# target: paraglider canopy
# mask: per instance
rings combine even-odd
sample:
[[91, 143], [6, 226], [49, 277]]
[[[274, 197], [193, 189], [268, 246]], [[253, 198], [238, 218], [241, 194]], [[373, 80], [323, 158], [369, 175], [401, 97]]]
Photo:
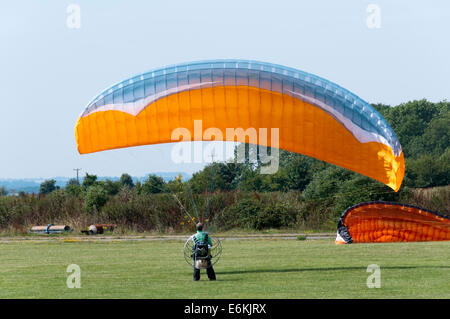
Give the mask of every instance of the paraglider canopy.
[[[181, 64], [160, 68], [134, 76], [110, 87], [102, 92], [89, 103], [76, 124], [75, 133], [78, 150], [81, 154], [139, 145], [180, 142], [180, 135], [173, 133], [181, 128], [188, 135], [182, 141], [211, 140], [214, 134], [215, 140], [249, 142], [248, 136], [240, 137], [236, 134], [226, 134], [227, 129], [240, 129], [247, 133], [254, 129], [267, 132], [266, 139], [259, 139], [250, 143], [282, 149], [302, 154], [340, 166], [378, 180], [397, 191], [400, 187], [404, 174], [404, 160], [401, 146], [391, 127], [372, 106], [347, 90], [329, 81], [309, 73], [279, 65], [262, 62], [239, 60], [216, 60]], [[195, 125], [199, 120], [202, 124], [198, 133]], [[211, 134], [212, 127], [215, 133]]]
[[437, 213], [417, 206], [395, 203], [378, 201], [362, 203], [348, 208], [343, 214], [339, 220], [337, 233], [336, 244], [372, 242], [425, 241], [435, 241], [450, 240], [450, 218]]

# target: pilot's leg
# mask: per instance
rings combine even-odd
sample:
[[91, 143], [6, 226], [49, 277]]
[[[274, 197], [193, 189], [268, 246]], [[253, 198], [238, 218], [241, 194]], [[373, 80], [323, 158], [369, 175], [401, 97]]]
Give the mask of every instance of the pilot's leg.
[[215, 272], [212, 265], [211, 266], [211, 261], [208, 261], [208, 265], [207, 272], [208, 278], [211, 280], [216, 280], [216, 277]]
[[196, 281], [200, 280], [200, 269], [198, 269], [195, 267], [194, 266], [193, 280]]

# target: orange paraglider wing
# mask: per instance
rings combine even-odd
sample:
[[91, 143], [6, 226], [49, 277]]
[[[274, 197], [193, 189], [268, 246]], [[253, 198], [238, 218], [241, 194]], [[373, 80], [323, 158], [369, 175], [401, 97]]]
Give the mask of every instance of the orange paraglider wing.
[[[107, 89], [91, 101], [79, 118], [75, 130], [75, 134], [78, 150], [80, 154], [140, 145], [179, 142], [171, 137], [175, 129], [184, 128], [190, 133], [190, 140], [205, 140], [204, 133], [209, 128], [216, 128], [223, 132], [222, 141], [236, 141], [235, 137], [225, 134], [227, 128], [258, 129], [267, 128], [267, 141], [255, 143], [271, 147], [271, 129], [279, 129], [278, 147], [285, 150], [303, 154], [349, 169], [377, 180], [389, 186], [396, 191], [400, 188], [404, 174], [404, 160], [401, 146], [391, 127], [372, 106], [347, 90], [323, 78], [295, 69], [263, 62], [236, 60], [216, 60], [181, 64], [153, 70], [127, 79]], [[195, 133], [194, 121], [203, 121], [199, 134]]]
[[362, 203], [347, 209], [343, 214], [339, 220], [337, 233], [336, 244], [357, 243], [390, 242], [434, 241], [439, 241], [450, 240], [450, 218], [420, 207], [404, 204], [378, 201]]

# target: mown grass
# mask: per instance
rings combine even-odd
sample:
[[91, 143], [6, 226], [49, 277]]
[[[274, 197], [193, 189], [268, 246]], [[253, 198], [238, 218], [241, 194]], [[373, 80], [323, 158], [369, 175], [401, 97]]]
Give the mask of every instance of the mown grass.
[[[183, 256], [183, 243], [179, 241], [143, 241], [75, 242], [66, 239], [59, 241], [26, 241], [0, 244], [0, 298], [450, 298], [450, 242], [335, 245], [333, 240], [223, 240], [224, 253], [221, 261], [215, 267], [218, 281], [210, 282], [203, 270], [200, 282], [192, 282], [192, 270], [185, 262]], [[66, 281], [69, 274], [65, 271], [70, 263], [81, 266], [81, 289], [67, 289]], [[368, 275], [367, 268], [371, 263], [381, 266], [381, 288], [368, 289], [366, 282]]]

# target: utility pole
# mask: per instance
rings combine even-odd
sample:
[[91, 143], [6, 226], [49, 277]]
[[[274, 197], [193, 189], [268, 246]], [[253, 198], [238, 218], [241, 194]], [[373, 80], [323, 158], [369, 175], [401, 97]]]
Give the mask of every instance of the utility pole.
[[212, 152], [211, 155], [210, 177], [210, 180], [207, 185], [206, 194], [207, 195], [206, 200], [206, 207], [204, 216], [202, 216], [200, 220], [203, 224], [205, 221], [205, 220], [209, 218], [210, 208], [210, 197], [208, 193], [208, 188], [210, 189], [209, 192], [212, 194], [214, 191], [214, 184], [213, 175], [215, 152]]
[[79, 171], [82, 169], [80, 168], [76, 168], [72, 170], [76, 171], [77, 178], [77, 182], [79, 186]]

